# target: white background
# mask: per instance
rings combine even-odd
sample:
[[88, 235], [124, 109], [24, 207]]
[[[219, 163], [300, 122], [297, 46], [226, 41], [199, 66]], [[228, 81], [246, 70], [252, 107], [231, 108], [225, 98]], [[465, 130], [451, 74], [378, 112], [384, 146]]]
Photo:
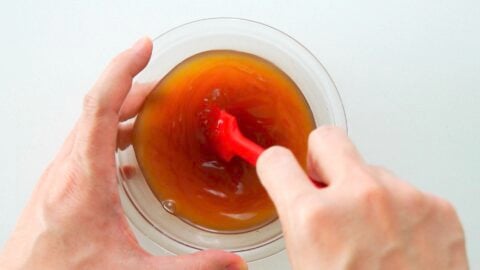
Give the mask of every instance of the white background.
[[[465, 228], [471, 269], [480, 269], [480, 91], [480, 1], [473, 1], [373, 1], [179, 1], [7, 1], [0, 4], [0, 111], [2, 116], [0, 190], [0, 246], [4, 243], [39, 176], [60, 145], [79, 113], [83, 96], [109, 59], [143, 35], [155, 36], [177, 25], [199, 18], [219, 16], [243, 17], [263, 22], [285, 31], [304, 44], [320, 59], [335, 81], [344, 102], [351, 137], [369, 162], [386, 166], [421, 189], [449, 199], [456, 207]], [[266, 262], [256, 263], [252, 269], [289, 269], [283, 253]]]

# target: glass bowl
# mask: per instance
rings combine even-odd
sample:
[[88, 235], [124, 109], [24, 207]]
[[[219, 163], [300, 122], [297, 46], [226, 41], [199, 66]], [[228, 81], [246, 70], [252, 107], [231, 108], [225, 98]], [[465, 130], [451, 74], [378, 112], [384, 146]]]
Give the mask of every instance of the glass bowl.
[[[347, 128], [346, 119], [341, 99], [332, 80], [325, 69], [312, 53], [298, 42], [283, 32], [261, 23], [237, 18], [212, 18], [191, 22], [177, 27], [161, 35], [154, 40], [152, 57], [147, 67], [135, 78], [136, 82], [154, 85], [173, 68], [185, 59], [198, 53], [211, 50], [233, 50], [251, 53], [270, 61], [286, 73], [300, 88], [313, 114], [316, 126], [327, 124]], [[263, 226], [248, 231], [227, 233], [205, 230], [190, 224], [172, 214], [172, 204], [168, 201], [159, 201], [150, 189], [143, 176], [136, 159], [133, 147], [131, 146], [117, 153], [117, 162], [120, 194], [123, 208], [132, 226], [153, 244], [145, 248], [153, 254], [184, 254], [206, 249], [222, 249], [236, 253], [248, 261], [258, 260], [272, 255], [284, 249], [281, 227], [278, 219]]]

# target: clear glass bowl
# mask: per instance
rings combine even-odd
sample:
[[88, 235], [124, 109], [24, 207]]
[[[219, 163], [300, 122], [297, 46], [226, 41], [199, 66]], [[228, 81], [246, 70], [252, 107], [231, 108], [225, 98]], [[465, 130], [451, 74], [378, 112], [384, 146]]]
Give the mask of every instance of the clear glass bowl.
[[[213, 18], [195, 21], [177, 27], [161, 35], [154, 40], [153, 54], [149, 64], [136, 78], [136, 82], [155, 84], [174, 67], [185, 59], [200, 52], [212, 50], [235, 50], [253, 54], [268, 60], [284, 71], [298, 85], [306, 99], [314, 117], [317, 126], [328, 124], [347, 128], [346, 119], [342, 103], [333, 81], [319, 61], [301, 44], [283, 32], [261, 23], [238, 18]], [[222, 249], [237, 253], [248, 261], [258, 260], [272, 255], [284, 249], [284, 245], [280, 223], [276, 220], [259, 228], [243, 232], [231, 233], [208, 231], [194, 226], [171, 214], [172, 210], [168, 201], [160, 202], [151, 191], [140, 170], [132, 145], [125, 150], [117, 152], [117, 159], [120, 195], [123, 207], [132, 225], [146, 238], [153, 243], [145, 248], [155, 254], [179, 254], [190, 253], [205, 249]]]

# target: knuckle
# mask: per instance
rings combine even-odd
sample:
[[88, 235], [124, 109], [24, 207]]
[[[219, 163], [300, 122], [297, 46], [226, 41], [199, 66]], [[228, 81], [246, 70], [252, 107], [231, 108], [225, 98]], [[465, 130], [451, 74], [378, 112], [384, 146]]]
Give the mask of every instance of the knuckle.
[[85, 112], [94, 114], [98, 113], [98, 112], [100, 108], [100, 103], [97, 97], [90, 93], [89, 93], [85, 95], [83, 99], [83, 109]]
[[454, 207], [450, 202], [446, 200], [441, 198], [437, 198], [436, 201], [436, 203], [441, 212], [445, 215], [449, 217], [451, 217], [456, 216], [456, 212]]
[[107, 103], [109, 101], [105, 100], [101, 100], [99, 97], [92, 93], [88, 93], [84, 96], [83, 103], [83, 112], [88, 116], [92, 118], [95, 118], [99, 119], [103, 117], [111, 117], [113, 116], [118, 117], [118, 113], [113, 110], [109, 107]]
[[325, 219], [325, 211], [319, 207], [315, 207], [309, 211], [304, 211], [304, 213], [302, 215], [302, 221], [304, 222], [305, 226], [311, 226], [314, 224], [318, 224], [321, 220]]
[[[286, 215], [288, 224], [292, 222], [298, 226], [307, 226], [307, 227], [312, 225], [316, 226], [321, 220], [325, 220], [326, 216], [328, 215], [327, 210], [327, 205], [316, 196], [317, 194], [300, 194], [291, 197], [289, 201], [289, 205], [279, 213]], [[292, 208], [291, 205], [298, 205], [303, 207], [298, 207]]]
[[321, 222], [327, 220], [329, 215], [327, 209], [321, 204], [316, 204], [312, 207], [303, 207], [298, 210], [299, 211], [301, 226], [307, 229], [308, 229], [309, 226], [316, 226]]
[[421, 192], [417, 190], [413, 189], [407, 192], [407, 196], [405, 198], [406, 201], [404, 202], [408, 208], [413, 210], [422, 211], [427, 205], [428, 204], [426, 196]]
[[377, 177], [376, 176], [368, 167], [360, 165], [355, 164], [350, 167], [350, 173], [351, 177], [354, 177], [355, 182], [359, 184], [362, 187], [359, 189], [366, 188], [374, 188], [377, 186], [379, 186], [375, 179]]
[[358, 199], [363, 203], [369, 205], [373, 205], [382, 204], [386, 202], [387, 200], [387, 193], [385, 189], [380, 185], [376, 183], [372, 182], [365, 182], [361, 184], [363, 184], [363, 188], [360, 188], [358, 192]]
[[376, 165], [369, 165], [369, 168], [373, 175], [377, 176], [383, 179], [389, 179], [393, 177], [394, 177], [394, 173], [384, 167]]

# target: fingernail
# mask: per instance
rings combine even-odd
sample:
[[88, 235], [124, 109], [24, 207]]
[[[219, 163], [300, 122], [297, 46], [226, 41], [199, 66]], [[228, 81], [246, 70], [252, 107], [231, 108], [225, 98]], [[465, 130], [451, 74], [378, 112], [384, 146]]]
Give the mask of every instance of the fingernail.
[[149, 40], [149, 38], [147, 37], [143, 37], [141, 38], [135, 42], [133, 46], [132, 45], [131, 49], [136, 52], [142, 51], [142, 49], [143, 49], [145, 45], [147, 40]]
[[248, 270], [248, 265], [244, 262], [243, 262], [239, 264], [233, 264], [229, 265], [224, 269], [227, 270]]

